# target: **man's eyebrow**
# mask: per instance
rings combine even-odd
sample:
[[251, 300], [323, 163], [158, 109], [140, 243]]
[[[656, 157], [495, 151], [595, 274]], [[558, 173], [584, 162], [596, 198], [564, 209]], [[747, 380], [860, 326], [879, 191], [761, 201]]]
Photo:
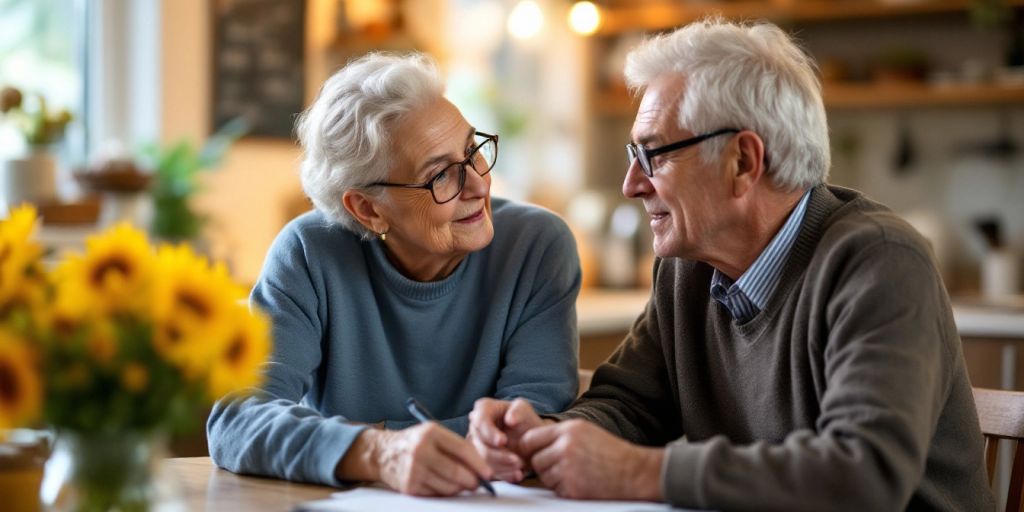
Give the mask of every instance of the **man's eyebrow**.
[[657, 135], [653, 134], [644, 134], [634, 140], [633, 139], [633, 143], [638, 145], [645, 146], [650, 143], [658, 139]]

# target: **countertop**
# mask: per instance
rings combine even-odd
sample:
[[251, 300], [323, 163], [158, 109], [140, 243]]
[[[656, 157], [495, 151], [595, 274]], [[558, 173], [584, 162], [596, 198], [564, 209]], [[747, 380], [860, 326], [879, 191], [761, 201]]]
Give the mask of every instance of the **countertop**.
[[[580, 336], [589, 336], [627, 332], [637, 318], [643, 311], [649, 297], [649, 290], [588, 288], [582, 291], [577, 301], [577, 312]], [[1012, 300], [996, 302], [986, 302], [973, 299], [955, 299], [953, 308], [955, 320], [961, 335], [967, 337], [1024, 339], [1024, 300]]]

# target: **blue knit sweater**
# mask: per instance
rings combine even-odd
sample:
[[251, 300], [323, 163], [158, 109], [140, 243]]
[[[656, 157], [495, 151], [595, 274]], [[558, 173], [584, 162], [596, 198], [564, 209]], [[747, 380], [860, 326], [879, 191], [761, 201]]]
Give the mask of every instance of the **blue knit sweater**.
[[480, 397], [527, 398], [540, 412], [561, 412], [575, 396], [578, 340], [575, 307], [581, 276], [574, 240], [565, 223], [547, 210], [493, 198], [492, 207], [495, 236], [490, 246], [467, 256], [450, 276], [434, 283], [408, 280], [390, 263], [379, 241], [366, 242], [313, 211], [289, 223], [273, 243], [250, 300], [272, 316], [275, 345], [261, 396], [218, 402], [206, 424], [212, 461], [229, 471], [339, 486], [333, 470], [365, 426], [351, 424], [384, 422], [388, 429], [400, 429], [416, 423], [403, 408], [407, 397], [414, 396], [448, 427], [464, 435], [474, 401]]

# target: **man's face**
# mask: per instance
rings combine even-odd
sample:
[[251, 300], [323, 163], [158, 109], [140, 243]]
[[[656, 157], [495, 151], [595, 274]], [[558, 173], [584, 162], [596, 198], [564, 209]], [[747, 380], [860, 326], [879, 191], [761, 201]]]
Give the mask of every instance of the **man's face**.
[[[654, 251], [657, 256], [697, 259], [711, 249], [706, 245], [714, 242], [714, 236], [725, 228], [729, 216], [725, 210], [731, 195], [730, 185], [719, 165], [703, 164], [698, 145], [656, 156], [652, 161], [653, 177], [643, 175], [639, 162], [633, 162], [628, 169], [623, 185], [623, 193], [626, 197], [641, 199], [650, 218], [650, 223], [654, 236]], [[663, 75], [649, 84], [643, 96], [631, 133], [632, 141], [647, 148], [654, 148], [699, 135], [678, 125], [679, 104], [686, 91], [684, 78], [673, 73]]]

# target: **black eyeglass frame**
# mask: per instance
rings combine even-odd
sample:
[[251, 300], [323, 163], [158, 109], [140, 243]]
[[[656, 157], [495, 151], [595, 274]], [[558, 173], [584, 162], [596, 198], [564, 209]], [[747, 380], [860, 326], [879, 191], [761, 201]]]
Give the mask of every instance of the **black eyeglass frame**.
[[738, 133], [742, 130], [734, 128], [724, 128], [718, 130], [668, 144], [655, 148], [649, 149], [637, 144], [631, 143], [626, 144], [627, 157], [630, 165], [636, 160], [639, 160], [641, 169], [645, 176], [649, 177], [653, 177], [653, 167], [650, 160], [659, 155], [681, 149], [698, 144], [708, 139], [721, 135], [729, 133]]
[[[481, 177], [486, 176], [493, 168], [497, 161], [498, 153], [498, 135], [475, 131], [474, 135], [485, 138], [482, 142], [472, 149], [466, 158], [460, 162], [453, 163], [440, 170], [424, 183], [420, 184], [404, 184], [381, 181], [372, 183], [366, 187], [376, 186], [405, 188], [429, 190], [434, 201], [438, 204], [444, 204], [458, 197], [464, 189], [466, 177], [466, 166], [471, 167]], [[434, 182], [450, 169], [457, 166], [459, 170], [459, 185], [457, 191], [452, 197], [442, 201], [438, 200], [434, 187]], [[493, 160], [484, 171], [480, 172], [472, 162], [482, 148], [492, 140], [494, 144], [494, 153]]]

